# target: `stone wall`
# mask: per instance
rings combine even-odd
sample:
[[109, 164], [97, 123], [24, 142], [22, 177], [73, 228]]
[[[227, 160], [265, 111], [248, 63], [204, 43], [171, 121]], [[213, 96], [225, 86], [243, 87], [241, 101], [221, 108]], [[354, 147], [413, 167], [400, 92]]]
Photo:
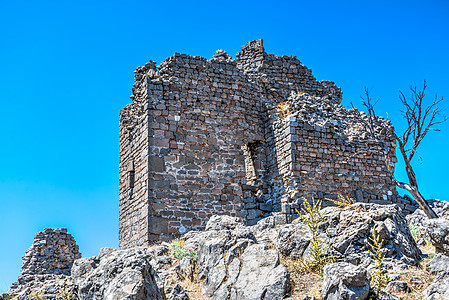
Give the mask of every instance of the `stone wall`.
[[[250, 224], [273, 211], [279, 211], [282, 203], [288, 203], [301, 196], [327, 197], [340, 193], [361, 195], [362, 199], [382, 200], [386, 194], [388, 200], [396, 195], [387, 178], [388, 171], [379, 159], [373, 156], [355, 157], [355, 152], [372, 148], [363, 141], [357, 142], [345, 132], [333, 132], [335, 126], [318, 126], [314, 121], [295, 119], [301, 108], [301, 99], [296, 95], [306, 95], [321, 105], [329, 105], [335, 120], [348, 114], [339, 115], [342, 91], [331, 81], [317, 81], [308, 69], [294, 56], [277, 56], [266, 53], [260, 40], [247, 43], [233, 60], [224, 50], [218, 50], [210, 60], [200, 57], [176, 53], [157, 66], [151, 61], [135, 71], [135, 82], [131, 103], [120, 114], [120, 248], [147, 244], [153, 240], [167, 239], [190, 230], [202, 229], [212, 214], [225, 214], [242, 217]], [[282, 118], [278, 116], [284, 104], [288, 106]], [[394, 155], [393, 144], [389, 150]]]
[[277, 106], [271, 106], [271, 114], [275, 129], [277, 157], [281, 159], [278, 163], [285, 189], [284, 196], [286, 202], [302, 197], [319, 199], [336, 198], [338, 194], [350, 196], [360, 202], [380, 203], [391, 202], [396, 202], [398, 196], [390, 176], [394, 171], [394, 166], [397, 160], [395, 154], [395, 142], [391, 137], [383, 136], [384, 143], [374, 142], [358, 118], [366, 116], [355, 109], [347, 109], [329, 97], [324, 97], [311, 96], [305, 93], [292, 93], [288, 100]]
[[11, 291], [19, 290], [28, 285], [33, 285], [35, 281], [39, 282], [49, 278], [61, 277], [70, 275], [73, 262], [81, 256], [79, 249], [72, 235], [67, 233], [67, 229], [63, 228], [55, 229], [47, 228], [43, 231], [37, 232], [35, 235], [33, 244], [26, 252], [22, 260], [21, 274], [16, 282], [11, 286]]

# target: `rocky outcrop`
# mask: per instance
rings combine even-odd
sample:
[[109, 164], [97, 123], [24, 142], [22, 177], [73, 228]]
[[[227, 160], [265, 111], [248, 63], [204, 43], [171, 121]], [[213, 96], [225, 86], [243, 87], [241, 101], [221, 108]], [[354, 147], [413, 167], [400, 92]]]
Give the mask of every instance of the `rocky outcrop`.
[[[328, 207], [321, 210], [325, 220], [320, 226], [319, 233], [323, 243], [329, 243], [329, 253], [356, 265], [362, 264], [366, 267], [371, 263], [369, 242], [374, 232], [383, 240], [383, 247], [386, 254], [385, 266], [402, 265], [415, 265], [421, 260], [421, 252], [417, 246], [411, 234], [405, 219], [397, 205], [384, 205], [356, 203], [351, 209], [342, 210], [334, 207]], [[262, 220], [251, 229], [257, 240], [271, 240], [281, 254], [297, 260], [307, 254], [311, 237], [311, 233], [308, 227], [298, 219], [289, 224], [279, 226], [276, 221], [276, 217], [272, 216]]]
[[391, 265], [401, 263], [407, 265], [417, 265], [421, 258], [421, 252], [411, 234], [405, 219], [399, 207], [395, 205], [388, 205], [366, 204], [358, 203], [354, 205], [354, 209], [344, 210], [337, 210], [334, 208], [326, 208], [324, 213], [326, 221], [327, 232], [331, 240], [332, 249], [340, 256], [349, 262], [356, 264], [362, 263], [371, 256], [370, 238], [375, 234], [383, 241], [383, 248], [385, 252], [385, 262], [388, 267], [389, 261]]
[[446, 272], [441, 272], [436, 276], [434, 280], [429, 287], [425, 290], [423, 294], [425, 295], [426, 299], [427, 300], [432, 300], [449, 299], [449, 271], [444, 271]]
[[244, 226], [235, 218], [224, 216], [215, 216], [208, 222], [206, 231], [188, 236], [185, 247], [197, 247], [197, 256], [196, 263], [199, 271], [198, 278], [205, 281], [204, 294], [214, 299], [282, 299], [288, 291], [289, 285], [289, 274], [286, 268], [280, 264], [278, 252], [274, 249], [269, 249], [265, 243], [258, 243], [249, 227]]
[[163, 288], [159, 288], [157, 284], [158, 278], [152, 266], [151, 261], [154, 257], [155, 252], [154, 249], [146, 248], [138, 248], [122, 250], [117, 250], [110, 248], [103, 248], [98, 256], [80, 259], [75, 262], [72, 269], [72, 277], [73, 281], [78, 287], [78, 293], [81, 300], [90, 300], [101, 299], [108, 300], [123, 299], [136, 300], [165, 299]]
[[445, 255], [449, 255], [449, 219], [439, 218], [437, 219], [429, 219], [424, 222], [425, 229], [428, 237], [429, 237], [432, 244], [435, 247], [436, 253], [444, 253]]
[[439, 253], [435, 255], [435, 256], [426, 266], [427, 271], [428, 271], [433, 274], [437, 274], [440, 272], [446, 271], [449, 272], [449, 256], [444, 255], [444, 254]]
[[367, 269], [344, 262], [339, 262], [337, 263], [329, 264], [324, 267], [323, 274], [323, 283], [321, 291], [322, 300], [339, 300], [343, 299], [348, 300], [363, 300], [368, 299], [370, 288]]

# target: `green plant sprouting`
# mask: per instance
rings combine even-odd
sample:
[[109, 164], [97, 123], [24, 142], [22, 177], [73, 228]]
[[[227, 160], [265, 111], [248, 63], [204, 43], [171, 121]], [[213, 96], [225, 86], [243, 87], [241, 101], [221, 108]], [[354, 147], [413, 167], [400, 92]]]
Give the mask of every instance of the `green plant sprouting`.
[[174, 241], [173, 245], [171, 247], [172, 255], [177, 259], [181, 259], [185, 257], [194, 257], [196, 256], [196, 252], [194, 251], [190, 251], [184, 248], [184, 241], [180, 240], [176, 240], [178, 241]]
[[410, 232], [414, 239], [416, 240], [422, 237], [421, 230], [422, 230], [422, 226], [417, 223], [412, 223], [414, 224], [410, 224], [409, 227]]

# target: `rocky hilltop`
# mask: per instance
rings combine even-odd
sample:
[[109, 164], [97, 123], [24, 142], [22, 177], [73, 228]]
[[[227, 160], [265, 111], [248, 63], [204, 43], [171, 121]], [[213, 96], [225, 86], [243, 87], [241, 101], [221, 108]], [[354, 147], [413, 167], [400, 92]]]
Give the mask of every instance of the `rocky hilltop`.
[[[149, 246], [119, 250], [104, 247], [96, 257], [81, 258], [73, 238], [65, 229], [47, 229], [36, 234], [34, 242], [23, 258], [22, 274], [7, 294], [3, 294], [0, 299], [208, 299], [430, 299], [449, 299], [449, 220], [443, 217], [436, 219], [426, 219], [420, 209], [406, 216], [398, 205], [385, 205], [358, 203], [337, 207], [326, 207], [319, 211], [303, 210], [302, 216], [288, 223], [285, 214], [278, 213], [263, 219], [253, 226], [248, 226], [238, 217], [214, 215], [207, 223], [205, 230], [188, 232], [182, 238], [171, 242], [162, 242]], [[449, 211], [449, 203], [434, 201], [434, 208], [440, 216], [446, 216]], [[322, 264], [316, 270], [309, 263], [314, 261], [317, 240], [321, 247]], [[312, 213], [317, 213], [320, 217], [316, 227], [310, 225]], [[377, 250], [373, 247], [376, 239], [381, 242]], [[380, 253], [382, 257], [380, 266], [375, 256]], [[380, 278], [386, 279], [379, 287]]]

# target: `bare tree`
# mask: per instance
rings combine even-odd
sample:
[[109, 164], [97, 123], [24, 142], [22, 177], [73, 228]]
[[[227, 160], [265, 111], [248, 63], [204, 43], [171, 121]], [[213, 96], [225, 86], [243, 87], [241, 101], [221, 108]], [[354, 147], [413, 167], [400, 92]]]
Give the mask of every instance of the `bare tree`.
[[[415, 172], [413, 170], [411, 163], [415, 155], [419, 156], [417, 149], [424, 138], [430, 131], [440, 131], [435, 126], [448, 120], [441, 113], [442, 109], [438, 106], [444, 97], [438, 98], [436, 94], [433, 102], [425, 108], [423, 102], [427, 86], [425, 79], [422, 90], [418, 90], [416, 86], [410, 86], [411, 95], [408, 99], [401, 91], [399, 97], [404, 109], [401, 113], [407, 123], [405, 131], [401, 134], [396, 133], [391, 125], [375, 114], [375, 106], [379, 100], [373, 101], [370, 95], [369, 89], [365, 87], [365, 94], [362, 98], [362, 103], [368, 111], [367, 117], [358, 117], [359, 121], [363, 123], [372, 138], [384, 145], [385, 150], [386, 146], [381, 135], [390, 135], [397, 142], [400, 152], [405, 164], [406, 172], [408, 179], [408, 183], [398, 181], [391, 173], [392, 180], [396, 186], [406, 190], [411, 194], [429, 218], [439, 218], [419, 191]], [[381, 132], [379, 132], [378, 128], [381, 128]]]

